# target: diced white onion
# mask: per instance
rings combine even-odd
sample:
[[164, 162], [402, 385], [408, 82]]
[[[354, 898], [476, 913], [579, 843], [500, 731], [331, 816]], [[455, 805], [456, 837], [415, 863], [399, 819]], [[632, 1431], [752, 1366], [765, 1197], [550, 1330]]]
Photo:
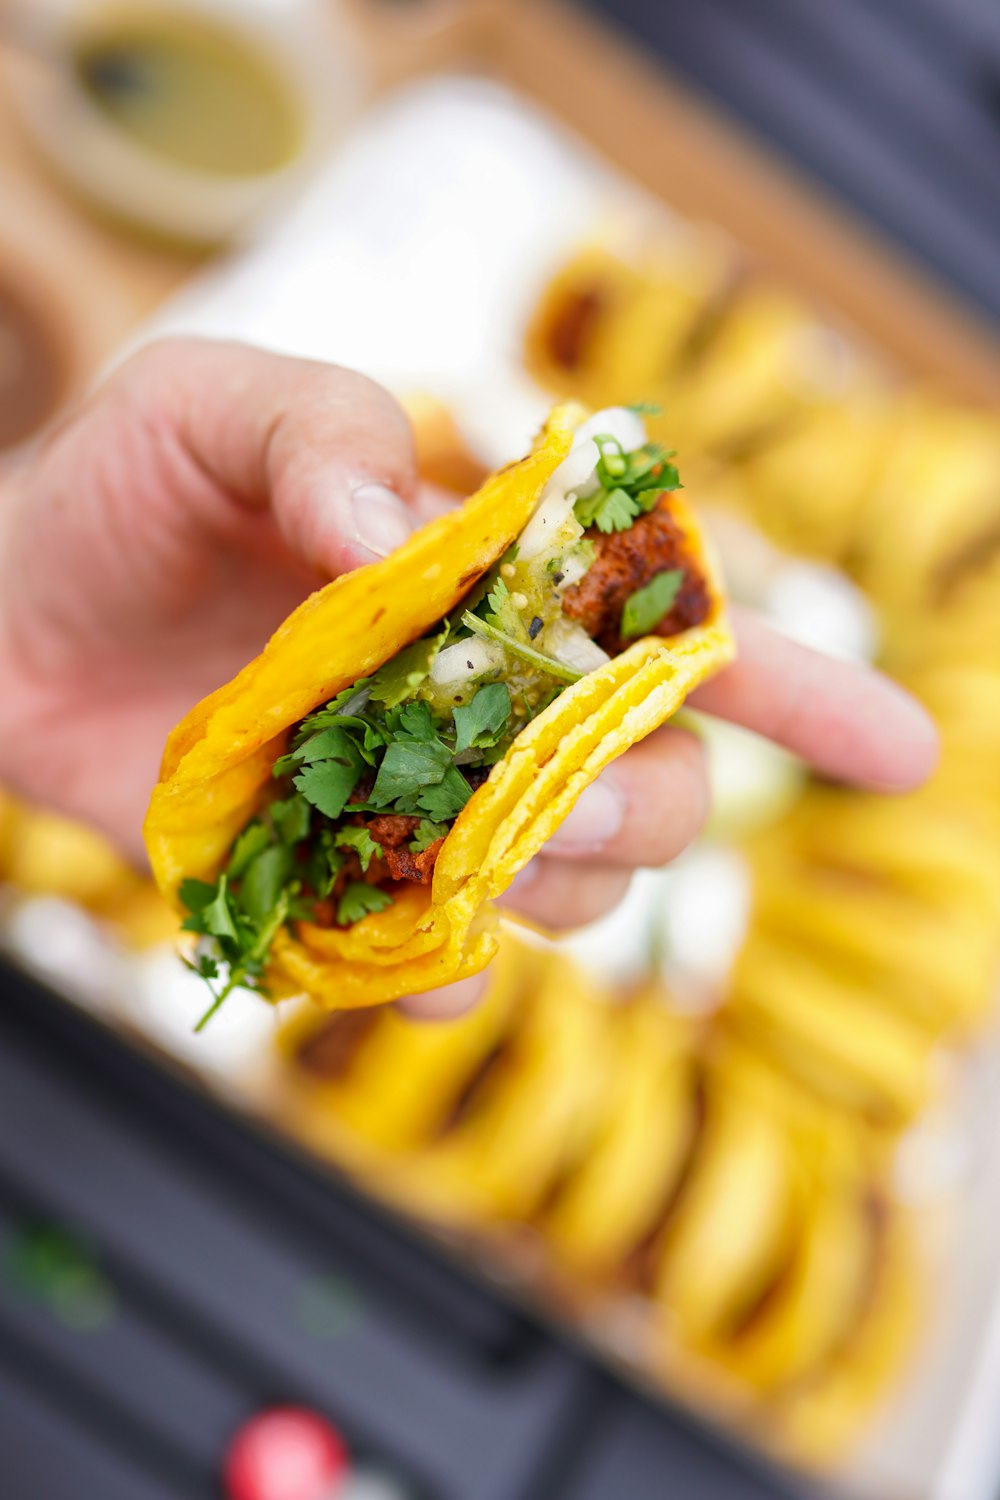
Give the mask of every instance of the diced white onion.
[[560, 581], [556, 586], [558, 593], [564, 591], [580, 581], [589, 569], [590, 562], [582, 551], [570, 552], [560, 562], [558, 570], [561, 575]]
[[539, 508], [557, 497], [561, 499], [568, 496], [577, 497], [588, 494], [596, 484], [596, 467], [600, 452], [594, 442], [588, 441], [581, 445], [575, 445], [565, 459], [555, 469], [547, 482], [542, 494]]
[[457, 686], [503, 667], [506, 655], [501, 644], [475, 637], [471, 637], [445, 648], [437, 655], [431, 667], [430, 678], [435, 685], [446, 687]]
[[646, 433], [642, 415], [625, 407], [611, 407], [598, 412], [581, 424], [574, 437], [573, 450], [581, 449], [597, 436], [608, 435], [616, 439], [627, 454], [642, 447], [646, 441]]
[[607, 663], [610, 659], [607, 653], [589, 637], [580, 625], [563, 616], [549, 626], [544, 635], [544, 644], [546, 652], [571, 669], [585, 674], [596, 670]]
[[574, 495], [570, 493], [555, 493], [543, 499], [518, 540], [518, 561], [529, 561], [551, 550], [564, 541], [569, 545], [575, 539], [574, 535], [582, 535], [582, 529], [573, 514]]
[[576, 432], [570, 452], [552, 473], [544, 488], [534, 515], [518, 541], [519, 558], [529, 560], [550, 549], [561, 529], [571, 518], [573, 501], [591, 494], [597, 485], [596, 469], [600, 454], [593, 437], [607, 435], [617, 439], [626, 453], [642, 446], [647, 439], [641, 415], [623, 407], [613, 407], [597, 413], [585, 421]]

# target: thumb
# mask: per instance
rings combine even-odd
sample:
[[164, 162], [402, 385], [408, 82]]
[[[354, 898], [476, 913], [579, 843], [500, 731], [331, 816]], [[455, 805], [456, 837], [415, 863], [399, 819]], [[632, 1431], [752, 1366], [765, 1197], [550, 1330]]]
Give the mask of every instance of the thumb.
[[328, 578], [386, 555], [405, 540], [418, 522], [414, 508], [417, 488], [414, 446], [408, 418], [393, 397], [373, 380], [343, 367], [287, 357], [236, 343], [184, 339], [151, 346], [135, 357], [129, 379], [152, 382], [174, 420], [176, 434], [192, 459], [232, 500], [253, 510], [269, 509], [289, 549], [312, 571]]

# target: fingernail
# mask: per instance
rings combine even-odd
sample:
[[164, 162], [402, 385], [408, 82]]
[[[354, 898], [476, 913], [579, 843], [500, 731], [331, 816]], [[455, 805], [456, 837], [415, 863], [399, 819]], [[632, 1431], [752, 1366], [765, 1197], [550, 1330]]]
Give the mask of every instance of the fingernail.
[[398, 495], [386, 486], [371, 482], [357, 487], [350, 496], [350, 509], [353, 540], [357, 546], [375, 558], [383, 558], [407, 540], [414, 529], [410, 513]]
[[624, 792], [606, 775], [586, 788], [567, 817], [548, 842], [549, 849], [560, 854], [584, 854], [596, 852], [616, 837], [623, 827], [626, 807]]

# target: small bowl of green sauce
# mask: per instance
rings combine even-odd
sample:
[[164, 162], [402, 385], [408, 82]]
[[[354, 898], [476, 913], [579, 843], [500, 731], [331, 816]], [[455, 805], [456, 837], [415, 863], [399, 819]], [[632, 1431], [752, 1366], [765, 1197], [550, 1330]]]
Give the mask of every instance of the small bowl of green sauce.
[[358, 62], [348, 34], [337, 23], [337, 7], [316, 0], [182, 0], [48, 0], [34, 23], [38, 62], [16, 81], [22, 112], [48, 155], [79, 190], [116, 216], [170, 236], [200, 242], [218, 242], [245, 231], [304, 170], [355, 111], [360, 95]]

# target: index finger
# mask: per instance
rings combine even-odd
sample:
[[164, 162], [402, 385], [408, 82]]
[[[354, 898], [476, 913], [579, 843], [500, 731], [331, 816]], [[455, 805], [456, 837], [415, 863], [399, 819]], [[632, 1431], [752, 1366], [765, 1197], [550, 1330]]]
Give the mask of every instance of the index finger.
[[692, 694], [689, 705], [759, 733], [802, 757], [824, 775], [877, 790], [897, 793], [917, 788], [931, 775], [938, 757], [938, 735], [932, 720], [920, 704], [894, 682], [869, 667], [827, 657], [780, 634], [750, 610], [734, 607], [731, 614], [740, 652], [735, 663]]

